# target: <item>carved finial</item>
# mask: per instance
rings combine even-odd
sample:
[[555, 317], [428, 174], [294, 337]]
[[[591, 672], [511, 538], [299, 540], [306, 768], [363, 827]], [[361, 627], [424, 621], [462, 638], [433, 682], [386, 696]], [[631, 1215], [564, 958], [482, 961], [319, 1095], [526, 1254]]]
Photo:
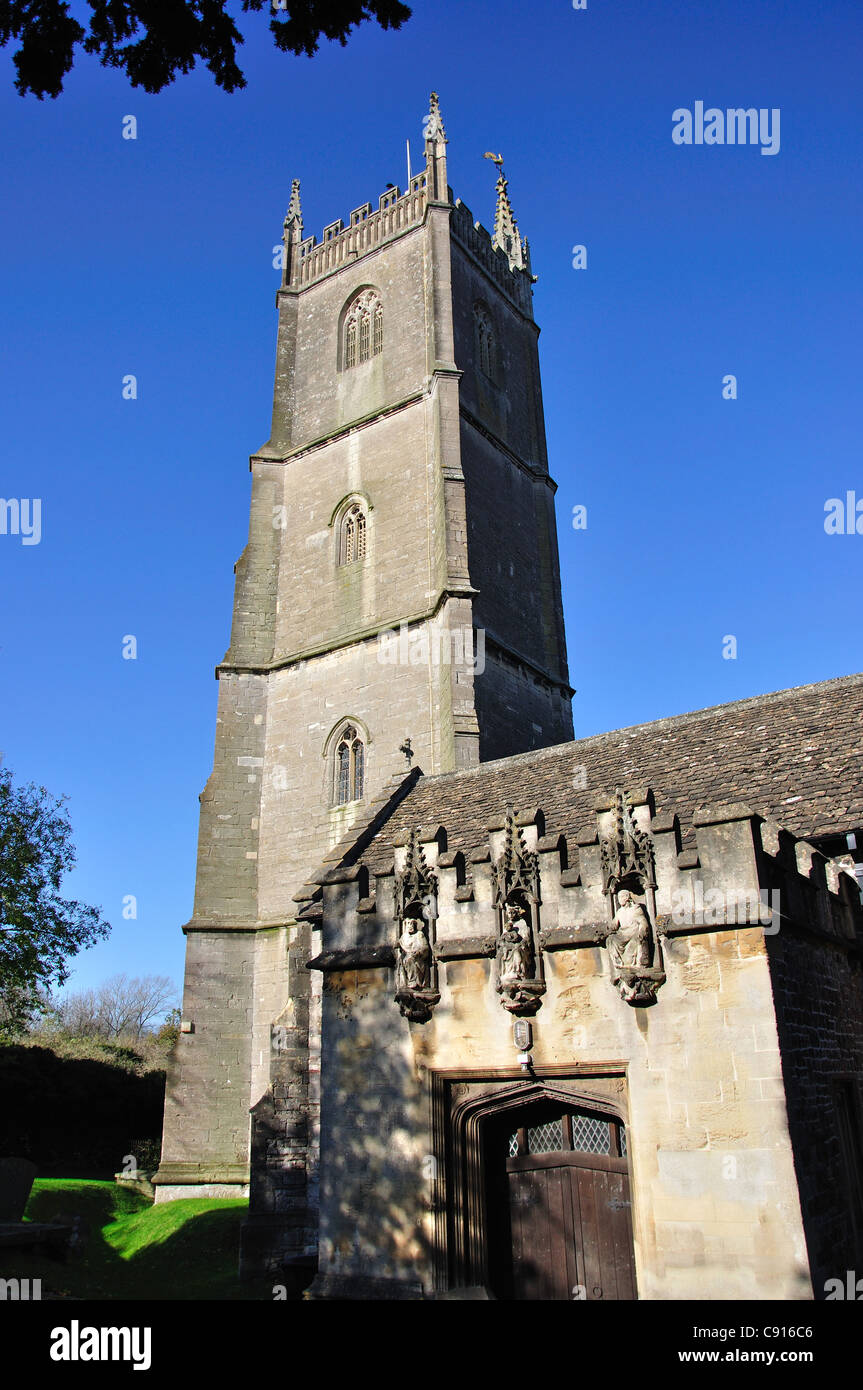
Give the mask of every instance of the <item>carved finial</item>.
[[517, 812], [511, 804], [506, 807], [502, 852], [492, 868], [493, 892], [495, 904], [503, 907], [513, 892], [524, 891], [538, 901], [538, 857], [527, 849], [521, 829], [517, 822]]
[[411, 743], [411, 740], [408, 736], [398, 750], [406, 756], [409, 770], [411, 766], [413, 757], [415, 756]]
[[285, 242], [303, 242], [303, 211], [300, 205], [300, 182], [298, 177], [290, 181], [290, 201], [285, 216]]
[[426, 142], [436, 142], [441, 141], [446, 143], [447, 139], [440, 110], [438, 94], [434, 91], [430, 95], [430, 106], [428, 115], [423, 120], [423, 134]]
[[656, 888], [653, 843], [649, 834], [639, 828], [633, 816], [629, 798], [622, 788], [616, 787], [613, 809], [613, 828], [611, 834], [601, 837], [600, 847], [604, 894], [616, 895], [620, 887], [636, 882], [640, 885], [638, 892]]
[[292, 180], [290, 200], [284, 223], [286, 229], [298, 226], [301, 234], [302, 230], [302, 215], [300, 201], [300, 179]]
[[503, 171], [503, 155], [486, 152], [483, 157], [492, 160], [498, 171], [498, 175], [496, 187], [497, 199], [492, 243], [494, 247], [502, 249], [508, 258], [510, 269], [526, 270], [527, 266], [523, 244], [508, 196], [508, 182]]

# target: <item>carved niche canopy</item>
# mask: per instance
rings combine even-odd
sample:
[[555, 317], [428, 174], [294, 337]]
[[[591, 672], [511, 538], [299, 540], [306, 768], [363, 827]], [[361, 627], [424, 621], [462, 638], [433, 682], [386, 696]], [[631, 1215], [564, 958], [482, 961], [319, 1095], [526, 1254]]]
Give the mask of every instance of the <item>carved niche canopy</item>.
[[654, 848], [651, 836], [636, 825], [629, 802], [621, 789], [617, 787], [614, 802], [614, 825], [611, 833], [600, 839], [600, 851], [604, 894], [615, 893], [630, 880], [641, 886], [637, 890], [656, 889]]
[[628, 797], [617, 787], [612, 808], [613, 824], [610, 832], [600, 838], [600, 854], [603, 891], [608, 900], [611, 920], [606, 939], [612, 981], [623, 999], [631, 1005], [655, 1003], [657, 989], [665, 980], [660, 946], [656, 930], [655, 892], [656, 888], [654, 847], [651, 836], [636, 824]]
[[397, 939], [395, 947], [396, 973], [395, 1001], [399, 1004], [401, 1014], [411, 1022], [424, 1023], [429, 1021], [440, 996], [437, 986], [437, 966], [434, 954], [434, 934], [437, 915], [437, 877], [426, 861], [418, 830], [413, 828], [408, 839], [404, 868], [395, 875], [394, 892]]
[[508, 805], [504, 825], [504, 842], [502, 852], [492, 866], [493, 901], [498, 914], [498, 934], [496, 946], [497, 988], [503, 1006], [508, 1012], [519, 1015], [534, 1015], [539, 1008], [546, 987], [542, 975], [542, 958], [538, 946], [539, 868], [538, 856], [527, 848], [513, 807]]

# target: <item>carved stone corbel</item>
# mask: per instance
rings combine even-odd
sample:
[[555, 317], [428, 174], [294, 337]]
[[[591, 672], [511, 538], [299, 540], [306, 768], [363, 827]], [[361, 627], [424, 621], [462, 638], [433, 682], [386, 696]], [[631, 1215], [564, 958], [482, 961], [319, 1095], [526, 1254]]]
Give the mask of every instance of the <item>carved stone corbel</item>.
[[395, 912], [398, 933], [395, 949], [396, 991], [395, 1000], [399, 1005], [401, 1014], [411, 1022], [428, 1023], [441, 996], [438, 987], [438, 966], [434, 950], [437, 913], [437, 877], [427, 864], [417, 829], [412, 829], [408, 842], [404, 869], [395, 875], [394, 888]]
[[604, 891], [609, 904], [610, 921], [606, 942], [612, 981], [623, 999], [631, 1005], [655, 1003], [658, 988], [665, 980], [661, 947], [656, 925], [655, 892], [656, 888], [654, 848], [650, 835], [638, 827], [625, 794], [617, 788], [614, 805], [614, 823], [611, 833], [599, 839]]

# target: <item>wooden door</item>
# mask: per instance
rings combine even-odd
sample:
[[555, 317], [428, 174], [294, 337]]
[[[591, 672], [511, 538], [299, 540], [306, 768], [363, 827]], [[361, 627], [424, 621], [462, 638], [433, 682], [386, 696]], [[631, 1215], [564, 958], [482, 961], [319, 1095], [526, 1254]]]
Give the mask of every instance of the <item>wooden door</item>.
[[498, 1123], [489, 1132], [489, 1147], [503, 1148], [502, 1162], [491, 1159], [489, 1177], [490, 1274], [496, 1296], [518, 1300], [634, 1300], [635, 1291], [628, 1170], [623, 1127], [614, 1118], [566, 1110], [563, 1106], [542, 1104], [517, 1113], [504, 1128]]

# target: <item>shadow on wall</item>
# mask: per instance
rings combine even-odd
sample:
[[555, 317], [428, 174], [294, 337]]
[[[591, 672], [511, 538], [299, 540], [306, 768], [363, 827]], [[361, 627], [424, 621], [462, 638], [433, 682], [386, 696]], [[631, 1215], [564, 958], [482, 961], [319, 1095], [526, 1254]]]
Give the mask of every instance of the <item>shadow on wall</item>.
[[[416, 1136], [428, 1133], [427, 1099], [420, 1070], [423, 1036], [392, 1028], [394, 982], [391, 971], [327, 976], [324, 981], [326, 1019], [325, 1030], [332, 1079], [322, 1095], [322, 1206], [328, 1215], [322, 1274], [329, 1282], [346, 1278], [367, 1282], [367, 1296], [376, 1297], [376, 1281], [399, 1280], [417, 1289], [430, 1283], [432, 1251], [429, 1236], [430, 1199], [435, 1186], [434, 1158], [417, 1150]], [[386, 1296], [385, 1286], [379, 1286], [379, 1296]]]

